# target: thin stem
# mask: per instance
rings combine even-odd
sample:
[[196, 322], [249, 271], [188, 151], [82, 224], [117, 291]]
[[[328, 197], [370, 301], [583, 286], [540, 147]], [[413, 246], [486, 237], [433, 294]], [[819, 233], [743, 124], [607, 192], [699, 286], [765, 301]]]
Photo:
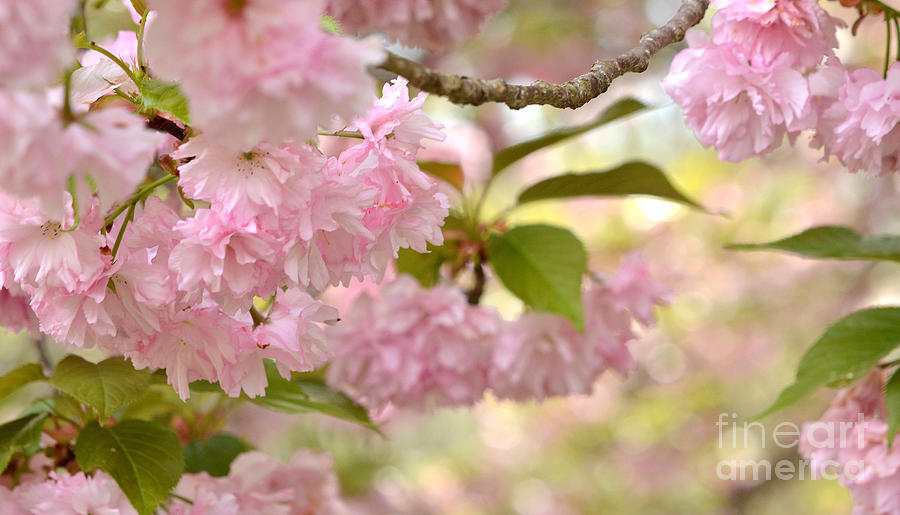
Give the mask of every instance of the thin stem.
[[95, 42], [91, 41], [91, 42], [79, 44], [79, 47], [96, 51], [110, 59], [123, 70], [134, 83], [137, 87], [140, 83], [137, 77], [127, 64], [108, 50], [96, 44]]
[[114, 222], [116, 218], [128, 209], [130, 205], [135, 204], [158, 187], [178, 178], [174, 175], [167, 175], [159, 179], [138, 189], [138, 190], [129, 201], [121, 205], [107, 217], [104, 222], [104, 226], [108, 226]]
[[80, 224], [80, 212], [77, 193], [77, 186], [74, 174], [68, 177], [67, 182], [67, 190], [72, 198], [72, 206], [74, 217], [74, 222], [72, 226], [62, 231], [64, 232], [71, 232], [76, 230]]
[[128, 211], [121, 227], [118, 234], [112, 250], [112, 256], [114, 260], [115, 258], [124, 236], [127, 225], [134, 219], [134, 214], [137, 202], [131, 202]]
[[69, 123], [75, 119], [72, 109], [71, 102], [71, 77], [74, 69], [69, 69], [65, 75], [64, 82], [63, 117], [64, 123]]
[[267, 322], [267, 317], [258, 311], [255, 306], [251, 306], [249, 312], [252, 319], [254, 328], [258, 327], [258, 326], [263, 324]]
[[[889, 65], [890, 61], [891, 41], [892, 37], [892, 32], [891, 28], [890, 19], [886, 17], [885, 21], [886, 25], [886, 46], [885, 55], [883, 76], [886, 78]], [[900, 38], [900, 34], [898, 34], [898, 38]]]
[[322, 136], [328, 136], [343, 137], [360, 139], [364, 139], [364, 137], [361, 133], [354, 131], [341, 130], [339, 131], [330, 132], [326, 131], [318, 131], [318, 134]]
[[191, 505], [195, 503], [190, 499], [174, 493], [171, 493], [170, 496], [181, 501]]
[[45, 373], [48, 373], [52, 371], [54, 367], [53, 366], [46, 348], [46, 336], [42, 336], [39, 338], [34, 340], [36, 349], [38, 353], [39, 361]]
[[136, 56], [137, 64], [142, 74], [146, 65], [144, 58], [144, 34], [147, 21], [147, 13], [141, 13], [141, 19], [137, 33], [137, 51]]
[[892, 20], [894, 24], [895, 31], [897, 34], [897, 47], [896, 60], [900, 61], [900, 16], [893, 16]]

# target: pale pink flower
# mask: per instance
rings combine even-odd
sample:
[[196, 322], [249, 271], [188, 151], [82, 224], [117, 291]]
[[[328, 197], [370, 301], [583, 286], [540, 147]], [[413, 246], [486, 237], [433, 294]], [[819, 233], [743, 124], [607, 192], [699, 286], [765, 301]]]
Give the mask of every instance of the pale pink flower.
[[476, 35], [484, 22], [506, 6], [506, 0], [329, 0], [326, 11], [337, 19], [343, 30], [360, 33], [383, 32], [407, 45], [421, 47], [432, 50], [447, 50]]
[[36, 339], [40, 337], [40, 332], [36, 316], [29, 304], [29, 297], [21, 292], [14, 292], [7, 288], [0, 288], [0, 327], [11, 333], [25, 331], [33, 338]]
[[542, 400], [552, 396], [591, 393], [594, 381], [605, 368], [604, 360], [593, 344], [575, 329], [571, 321], [558, 315], [547, 313], [527, 312], [505, 329], [494, 343], [493, 363], [490, 372], [490, 387], [498, 397], [523, 401], [533, 399]]
[[365, 109], [371, 80], [364, 69], [381, 61], [383, 52], [366, 43], [330, 35], [319, 26], [323, 2], [311, 0], [249, 0], [241, 2], [157, 0], [152, 5], [158, 15], [147, 31], [146, 48], [155, 72], [164, 79], [178, 81], [190, 101], [192, 121], [197, 128], [215, 137], [218, 142], [237, 151], [248, 151], [262, 141], [304, 140], [313, 136], [318, 125], [328, 123], [334, 115], [349, 118]]
[[380, 410], [389, 404], [415, 408], [472, 404], [481, 399], [486, 386], [492, 339], [499, 333], [503, 322], [494, 311], [481, 307], [468, 305], [464, 295], [457, 289], [445, 285], [424, 291], [410, 276], [400, 276], [393, 282], [383, 287], [378, 298], [364, 294], [357, 299], [351, 311], [335, 326], [327, 331], [336, 351], [328, 375], [329, 383], [346, 392], [371, 409]]
[[91, 193], [86, 184], [86, 178], [90, 177], [96, 186], [99, 197], [107, 207], [127, 198], [144, 179], [149, 167], [154, 161], [156, 150], [170, 137], [160, 132], [148, 129], [143, 118], [134, 114], [123, 108], [108, 108], [91, 112], [66, 128], [64, 139], [67, 151], [73, 161], [70, 168], [85, 184], [79, 197], [85, 198]]
[[671, 291], [669, 287], [656, 281], [651, 277], [646, 263], [640, 251], [633, 251], [624, 257], [618, 271], [609, 281], [608, 286], [617, 303], [629, 311], [634, 318], [647, 327], [654, 325], [653, 306], [667, 304]]
[[0, 86], [13, 87], [44, 87], [60, 81], [64, 70], [74, 58], [74, 50], [69, 36], [70, 20], [78, 4], [73, 0], [30, 0], [25, 2], [15, 1], [3, 1], [0, 5], [0, 46], [3, 50], [0, 54]]
[[248, 514], [252, 513], [269, 514], [285, 514], [334, 515], [345, 511], [339, 496], [337, 479], [332, 470], [333, 462], [329, 454], [298, 450], [287, 465], [264, 453], [257, 451], [242, 453], [232, 462], [229, 476], [214, 479], [206, 473], [184, 475], [175, 491], [180, 495], [194, 500], [194, 505], [188, 507], [175, 501], [170, 512], [177, 515]]
[[712, 37], [716, 44], [736, 43], [744, 49], [746, 55], [756, 64], [766, 65], [776, 62], [783, 55], [788, 55], [790, 64], [803, 69], [813, 69], [838, 46], [835, 25], [840, 23], [825, 12], [818, 4], [818, 0], [714, 0], [719, 9], [713, 19]]
[[148, 368], [161, 368], [166, 370], [168, 381], [183, 400], [190, 396], [189, 383], [200, 379], [215, 382], [228, 373], [227, 369], [236, 363], [239, 350], [244, 347], [239, 340], [248, 337], [246, 326], [215, 307], [204, 305], [174, 312], [160, 331], [147, 335], [135, 335], [119, 347], [137, 369]]
[[[864, 170], [877, 175], [897, 171], [900, 166], [900, 130], [897, 125], [900, 120], [900, 63], [893, 62], [885, 78], [871, 68], [858, 68], [849, 73], [835, 100], [826, 85], [818, 84], [823, 90], [821, 102], [823, 106], [813, 145], [824, 147], [826, 155], [834, 155], [853, 172]], [[834, 84], [841, 76], [839, 64], [834, 64], [831, 70], [821, 72], [810, 79], [812, 85], [814, 79], [827, 84]]]
[[279, 292], [274, 303], [265, 320], [254, 332], [254, 339], [263, 356], [273, 358], [280, 372], [286, 378], [290, 378], [290, 371], [310, 371], [323, 365], [332, 357], [326, 340], [323, 323], [338, 321], [338, 313], [336, 309], [313, 298], [306, 292], [295, 288], [291, 288], [284, 292]]
[[45, 199], [45, 205], [62, 206], [62, 195], [68, 174], [68, 165], [70, 157], [65, 155], [62, 143], [63, 133], [59, 112], [49, 101], [47, 95], [12, 91], [0, 89], [0, 135], [0, 179], [5, 193], [22, 198], [39, 196]]
[[678, 54], [673, 61], [669, 74], [663, 81], [664, 90], [684, 110], [687, 124], [704, 146], [715, 146], [721, 160], [736, 162], [771, 151], [782, 143], [785, 134], [793, 135], [809, 127], [812, 121], [807, 82], [801, 73], [793, 68], [786, 54], [765, 65], [749, 62], [749, 57], [739, 45], [732, 43], [710, 45], [709, 39], [701, 33], [692, 32], [687, 35], [691, 47]]
[[241, 224], [227, 219], [220, 211], [213, 209], [198, 209], [191, 218], [178, 222], [175, 227], [182, 239], [172, 251], [169, 260], [169, 267], [177, 276], [179, 290], [188, 291], [204, 288], [230, 313], [240, 309], [248, 309], [253, 296], [269, 297], [273, 293], [282, 274], [279, 269], [281, 244], [277, 238], [268, 232], [253, 219]]
[[179, 167], [180, 174], [179, 183], [187, 197], [212, 203], [219, 212], [226, 213], [241, 224], [262, 213], [276, 213], [281, 205], [285, 189], [284, 184], [300, 165], [297, 156], [290, 152], [290, 146], [279, 147], [263, 144], [247, 152], [236, 152], [220, 145], [210, 137], [200, 135], [183, 144], [172, 156], [179, 159], [196, 157], [189, 162]]
[[76, 292], [92, 284], [104, 271], [105, 263], [100, 250], [102, 239], [98, 232], [102, 222], [97, 215], [98, 205], [94, 204], [89, 213], [83, 213], [80, 226], [75, 230], [67, 231], [72, 227], [73, 219], [71, 208], [64, 221], [50, 219], [38, 205], [36, 200], [15, 200], [0, 194], [0, 270], [0, 277], [5, 275], [7, 281], [12, 280], [24, 287], [39, 288], [64, 288], [71, 292]]
[[831, 405], [819, 421], [803, 425], [799, 449], [802, 455], [809, 459], [812, 472], [821, 475], [839, 473], [839, 482], [852, 493], [856, 514], [900, 514], [900, 448], [895, 444], [888, 449], [885, 399], [883, 390], [886, 379], [884, 370], [877, 368], [848, 389], [838, 393]]
[[13, 490], [13, 496], [24, 512], [35, 515], [128, 515], [137, 513], [117, 484], [110, 476], [101, 471], [94, 472], [92, 476], [87, 476], [82, 472], [72, 475], [64, 471], [50, 472], [49, 479], [43, 482], [31, 482], [23, 484]]
[[104, 303], [109, 293], [108, 288], [109, 276], [105, 274], [98, 277], [93, 283], [85, 285], [76, 292], [69, 291], [61, 287], [41, 287], [34, 290], [30, 305], [38, 317], [41, 331], [59, 341], [80, 347], [92, 347], [99, 343], [106, 343], [116, 336], [117, 328], [114, 318], [107, 310], [108, 304]]
[[[71, 100], [74, 105], [89, 105], [97, 100], [118, 90], [135, 97], [139, 96], [138, 88], [123, 69], [107, 57], [97, 51], [88, 51], [79, 56], [79, 62], [83, 65], [71, 74]], [[134, 31], [119, 31], [116, 38], [111, 38], [97, 43], [126, 63], [136, 68], [137, 39]]]
[[850, 79], [850, 73], [835, 55], [827, 59], [824, 65], [808, 76], [811, 104], [816, 118], [815, 131], [809, 145], [814, 148], [823, 148], [824, 152], [823, 161], [833, 154], [832, 146], [836, 127], [845, 121], [848, 114], [847, 110], [839, 100], [841, 91]]
[[655, 322], [653, 311], [654, 306], [668, 303], [670, 288], [652, 279], [640, 251], [630, 253], [623, 258], [620, 268], [614, 276], [604, 283], [593, 284], [584, 290], [582, 297], [585, 316], [585, 337], [595, 346], [607, 365], [621, 372], [625, 372], [632, 367], [633, 359], [625, 343], [636, 338], [632, 330], [633, 319], [650, 328]]

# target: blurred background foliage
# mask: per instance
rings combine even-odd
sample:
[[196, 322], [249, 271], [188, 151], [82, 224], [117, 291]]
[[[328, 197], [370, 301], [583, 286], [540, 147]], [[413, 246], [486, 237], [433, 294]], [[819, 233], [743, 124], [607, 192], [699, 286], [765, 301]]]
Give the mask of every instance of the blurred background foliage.
[[[795, 146], [738, 165], [718, 162], [714, 151], [702, 149], [683, 124], [681, 111], [665, 96], [659, 85], [677, 48], [669, 48], [654, 60], [648, 72], [618, 80], [609, 92], [576, 112], [534, 107], [512, 112], [500, 105], [465, 109], [431, 97], [426, 109], [445, 125], [465, 164], [467, 188], [477, 188], [479, 177], [489, 173], [490, 152], [558, 127], [587, 122], [618, 98], [633, 96], [652, 106], [649, 110], [535, 154], [509, 168], [493, 185], [484, 208], [488, 217], [505, 212], [525, 185], [558, 173], [604, 169], [634, 158], [657, 164], [681, 190], [710, 209], [730, 216], [710, 216], [675, 204], [646, 199], [537, 202], [507, 213], [507, 221], [556, 223], [573, 229], [589, 247], [592, 270], [612, 274], [624, 252], [641, 247], [654, 275], [674, 288], [673, 303], [657, 311], [659, 324], [630, 346], [639, 365], [626, 377], [610, 372], [601, 377], [592, 396], [550, 400], [542, 404], [515, 404], [488, 399], [471, 409], [442, 409], [428, 414], [394, 412], [384, 427], [385, 438], [353, 425], [315, 415], [282, 415], [245, 403], [232, 408], [226, 427], [262, 449], [285, 459], [300, 446], [332, 453], [343, 491], [357, 512], [556, 515], [585, 513], [616, 514], [849, 513], [850, 497], [834, 480], [722, 481], [715, 471], [720, 460], [798, 460], [795, 450], [776, 447], [770, 435], [779, 422], [802, 423], [819, 417], [834, 392], [822, 391], [808, 402], [761, 420], [768, 434], [763, 447], [757, 434], [733, 448], [728, 431], [720, 448], [715, 423], [722, 412], [743, 421], [763, 410], [792, 379], [798, 358], [832, 321], [860, 307], [898, 302], [900, 276], [890, 263], [818, 262], [776, 253], [739, 253], [723, 249], [728, 243], [766, 241], [822, 224], [847, 225], [865, 233], [900, 232], [896, 178], [850, 175], [836, 163], [820, 163], [802, 135]], [[485, 77], [563, 81], [586, 70], [596, 57], [615, 55], [633, 45], [643, 31], [668, 19], [679, 1], [511, 0], [511, 7], [487, 25], [483, 35], [453, 54], [424, 57], [428, 64], [448, 71]], [[840, 57], [848, 64], [878, 66], [884, 34], [878, 21], [867, 20], [856, 39], [841, 31]], [[6, 336], [0, 343], [5, 357], [0, 374], [37, 358], [34, 343], [22, 334]], [[493, 283], [483, 300], [512, 318], [522, 305]], [[32, 385], [1, 403], [0, 414], [9, 420], [43, 385]], [[825, 1], [833, 13], [852, 23], [853, 12]], [[68, 350], [50, 345], [51, 359], [58, 359]], [[202, 394], [192, 403], [209, 408]]]

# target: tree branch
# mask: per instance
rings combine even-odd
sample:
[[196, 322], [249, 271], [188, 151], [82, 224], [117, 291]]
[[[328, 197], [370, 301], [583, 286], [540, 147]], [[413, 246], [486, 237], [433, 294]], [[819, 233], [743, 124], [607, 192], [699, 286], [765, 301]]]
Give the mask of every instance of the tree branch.
[[539, 80], [529, 85], [510, 84], [501, 79], [486, 80], [442, 73], [425, 67], [420, 64], [389, 52], [386, 60], [379, 67], [408, 79], [410, 84], [421, 90], [443, 96], [458, 104], [478, 105], [489, 102], [504, 103], [514, 110], [530, 105], [549, 105], [560, 108], [578, 108], [605, 92], [615, 79], [629, 72], [639, 73], [647, 70], [651, 58], [663, 48], [682, 40], [687, 30], [701, 21], [709, 5], [709, 0], [685, 0], [678, 11], [666, 24], [643, 35], [638, 46], [613, 59], [595, 61], [589, 72], [562, 84], [552, 84]]

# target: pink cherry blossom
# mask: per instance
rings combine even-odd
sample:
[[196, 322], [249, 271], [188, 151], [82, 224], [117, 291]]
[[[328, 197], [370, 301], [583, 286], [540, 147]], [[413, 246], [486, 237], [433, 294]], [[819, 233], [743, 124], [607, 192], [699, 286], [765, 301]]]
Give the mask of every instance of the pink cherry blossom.
[[[877, 175], [900, 170], [900, 106], [900, 63], [892, 63], [885, 79], [876, 71], [869, 68], [859, 68], [847, 73], [836, 61], [810, 78], [811, 85], [815, 84], [820, 91], [819, 105], [821, 110], [818, 117], [817, 134], [812, 143], [816, 146], [824, 147], [826, 157], [834, 154], [852, 172], [863, 170]], [[846, 79], [834, 97], [834, 88], [841, 78]]]
[[74, 0], [31, 0], [26, 2], [6, 1], [0, 3], [0, 46], [3, 50], [0, 54], [0, 86], [23, 87], [42, 87], [61, 81], [63, 71], [74, 58], [74, 52], [69, 35], [70, 19], [78, 5]]
[[855, 513], [889, 514], [900, 513], [900, 448], [896, 444], [888, 448], [887, 439], [886, 407], [883, 391], [886, 378], [883, 369], [876, 369], [848, 389], [841, 392], [834, 398], [830, 407], [819, 421], [804, 425], [800, 442], [800, 453], [809, 459], [812, 471], [821, 475], [828, 473], [838, 473], [840, 483], [851, 491], [855, 506]]
[[0, 288], [0, 327], [9, 332], [13, 332], [26, 331], [31, 337], [36, 339], [40, 337], [40, 333], [37, 318], [30, 306], [28, 296], [21, 292], [15, 292], [7, 288]]
[[[122, 108], [109, 108], [89, 113], [77, 123], [72, 123], [67, 127], [64, 138], [67, 151], [76, 156], [71, 168], [76, 177], [91, 178], [105, 206], [110, 206], [127, 198], [144, 179], [149, 166], [153, 163], [157, 148], [172, 137], [146, 128], [144, 119]], [[87, 197], [91, 191], [85, 186], [81, 197]]]
[[82, 472], [72, 475], [64, 471], [50, 472], [49, 479], [43, 482], [31, 482], [23, 484], [13, 490], [13, 497], [23, 513], [38, 515], [92, 515], [107, 514], [128, 515], [137, 513], [114, 480], [102, 471], [95, 471], [92, 476], [87, 476]]
[[63, 132], [59, 112], [50, 102], [46, 95], [0, 89], [0, 135], [0, 177], [4, 193], [22, 198], [38, 196], [46, 199], [45, 205], [55, 205], [60, 210], [67, 174], [67, 161], [62, 144]]
[[575, 329], [571, 321], [558, 315], [547, 313], [527, 312], [506, 328], [494, 343], [494, 351], [490, 379], [490, 387], [499, 398], [519, 400], [542, 399], [552, 396], [579, 394], [589, 394], [597, 377], [605, 369], [605, 362], [593, 344]]
[[192, 217], [177, 223], [175, 227], [182, 239], [172, 251], [169, 260], [169, 267], [177, 276], [179, 290], [189, 291], [202, 287], [207, 291], [230, 313], [242, 308], [248, 309], [253, 296], [267, 297], [273, 294], [281, 275], [279, 269], [281, 245], [277, 237], [269, 233], [254, 220], [239, 224], [229, 220], [217, 209], [198, 209]]
[[246, 348], [239, 339], [249, 337], [246, 325], [225, 314], [218, 308], [208, 305], [176, 310], [159, 331], [148, 335], [135, 335], [119, 347], [138, 369], [147, 368], [160, 368], [166, 370], [168, 381], [183, 400], [190, 396], [189, 384], [193, 381], [202, 380], [216, 382], [228, 373], [227, 369], [237, 363], [239, 349]]
[[636, 338], [632, 330], [633, 319], [648, 327], [654, 324], [653, 308], [657, 305], [666, 304], [670, 289], [666, 286], [652, 279], [640, 251], [634, 251], [625, 256], [617, 273], [606, 283], [592, 285], [585, 289], [582, 296], [585, 316], [585, 336], [596, 348], [609, 366], [621, 372], [625, 372], [632, 367], [633, 359], [625, 343]]
[[687, 124], [704, 146], [715, 146], [721, 160], [736, 162], [771, 151], [782, 143], [785, 134], [795, 134], [811, 125], [811, 110], [807, 83], [802, 74], [792, 67], [788, 55], [784, 54], [767, 64], [751, 63], [745, 51], [738, 44], [726, 42], [714, 46], [702, 33], [690, 32], [688, 36], [690, 47], [677, 55], [663, 84], [665, 91], [684, 110]]
[[308, 293], [292, 288], [278, 294], [274, 303], [265, 320], [254, 332], [255, 341], [264, 356], [273, 358], [279, 370], [286, 379], [290, 377], [290, 371], [309, 371], [322, 366], [330, 359], [331, 353], [326, 340], [323, 323], [338, 321], [338, 310], [311, 297]]
[[772, 64], [786, 54], [790, 63], [801, 69], [814, 68], [838, 46], [835, 24], [840, 24], [820, 7], [817, 0], [714, 0], [719, 9], [713, 19], [712, 37], [716, 44], [736, 43], [744, 49], [746, 55], [756, 64]]
[[433, 50], [447, 50], [474, 36], [486, 20], [505, 7], [506, 0], [329, 0], [327, 11], [338, 20], [342, 29], [359, 33], [383, 32], [405, 44]]
[[468, 305], [464, 296], [458, 289], [445, 286], [424, 290], [410, 276], [400, 276], [393, 282], [384, 286], [377, 298], [364, 294], [357, 299], [351, 311], [327, 332], [335, 347], [335, 357], [329, 369], [328, 382], [346, 392], [371, 409], [378, 410], [390, 404], [400, 407], [430, 407], [472, 404], [480, 400], [486, 387], [491, 342], [503, 325], [496, 312], [480, 307]]
[[364, 68], [380, 61], [383, 53], [369, 44], [328, 34], [318, 26], [323, 3], [313, 0], [250, 0], [242, 2], [223, 2], [219, 0], [198, 0], [187, 3], [176, 0], [157, 0], [152, 5], [158, 14], [146, 33], [146, 50], [155, 71], [162, 78], [179, 82], [190, 101], [192, 120], [196, 127], [215, 137], [219, 143], [240, 152], [250, 150], [262, 141], [304, 140], [313, 136], [318, 125], [329, 123], [334, 115], [348, 119], [365, 109], [368, 99], [365, 93], [372, 83]]
[[71, 292], [76, 292], [92, 284], [104, 271], [105, 263], [100, 250], [102, 239], [98, 232], [100, 226], [96, 202], [92, 209], [94, 215], [86, 214], [82, 223], [76, 230], [72, 230], [73, 218], [71, 209], [64, 220], [50, 219], [34, 200], [15, 200], [0, 193], [0, 255], [2, 259], [0, 276], [5, 276], [7, 281], [12, 280], [24, 287], [37, 288], [64, 288]]
[[193, 506], [174, 502], [169, 511], [172, 515], [236, 514], [263, 513], [281, 514], [298, 513], [313, 515], [333, 515], [345, 512], [339, 496], [337, 479], [332, 470], [332, 460], [329, 455], [301, 449], [295, 453], [287, 465], [264, 453], [257, 451], [242, 453], [232, 462], [229, 476], [214, 479], [206, 473], [185, 474], [175, 490], [179, 495], [194, 500]]
[[288, 146], [276, 147], [264, 143], [249, 152], [236, 152], [217, 144], [212, 138], [202, 135], [194, 138], [182, 145], [171, 157], [182, 159], [189, 157], [196, 158], [179, 168], [180, 174], [179, 184], [189, 198], [207, 201], [215, 205], [218, 211], [226, 213], [240, 223], [248, 221], [254, 216], [264, 213], [277, 213], [282, 203], [284, 184], [301, 164], [296, 155], [292, 154]]

